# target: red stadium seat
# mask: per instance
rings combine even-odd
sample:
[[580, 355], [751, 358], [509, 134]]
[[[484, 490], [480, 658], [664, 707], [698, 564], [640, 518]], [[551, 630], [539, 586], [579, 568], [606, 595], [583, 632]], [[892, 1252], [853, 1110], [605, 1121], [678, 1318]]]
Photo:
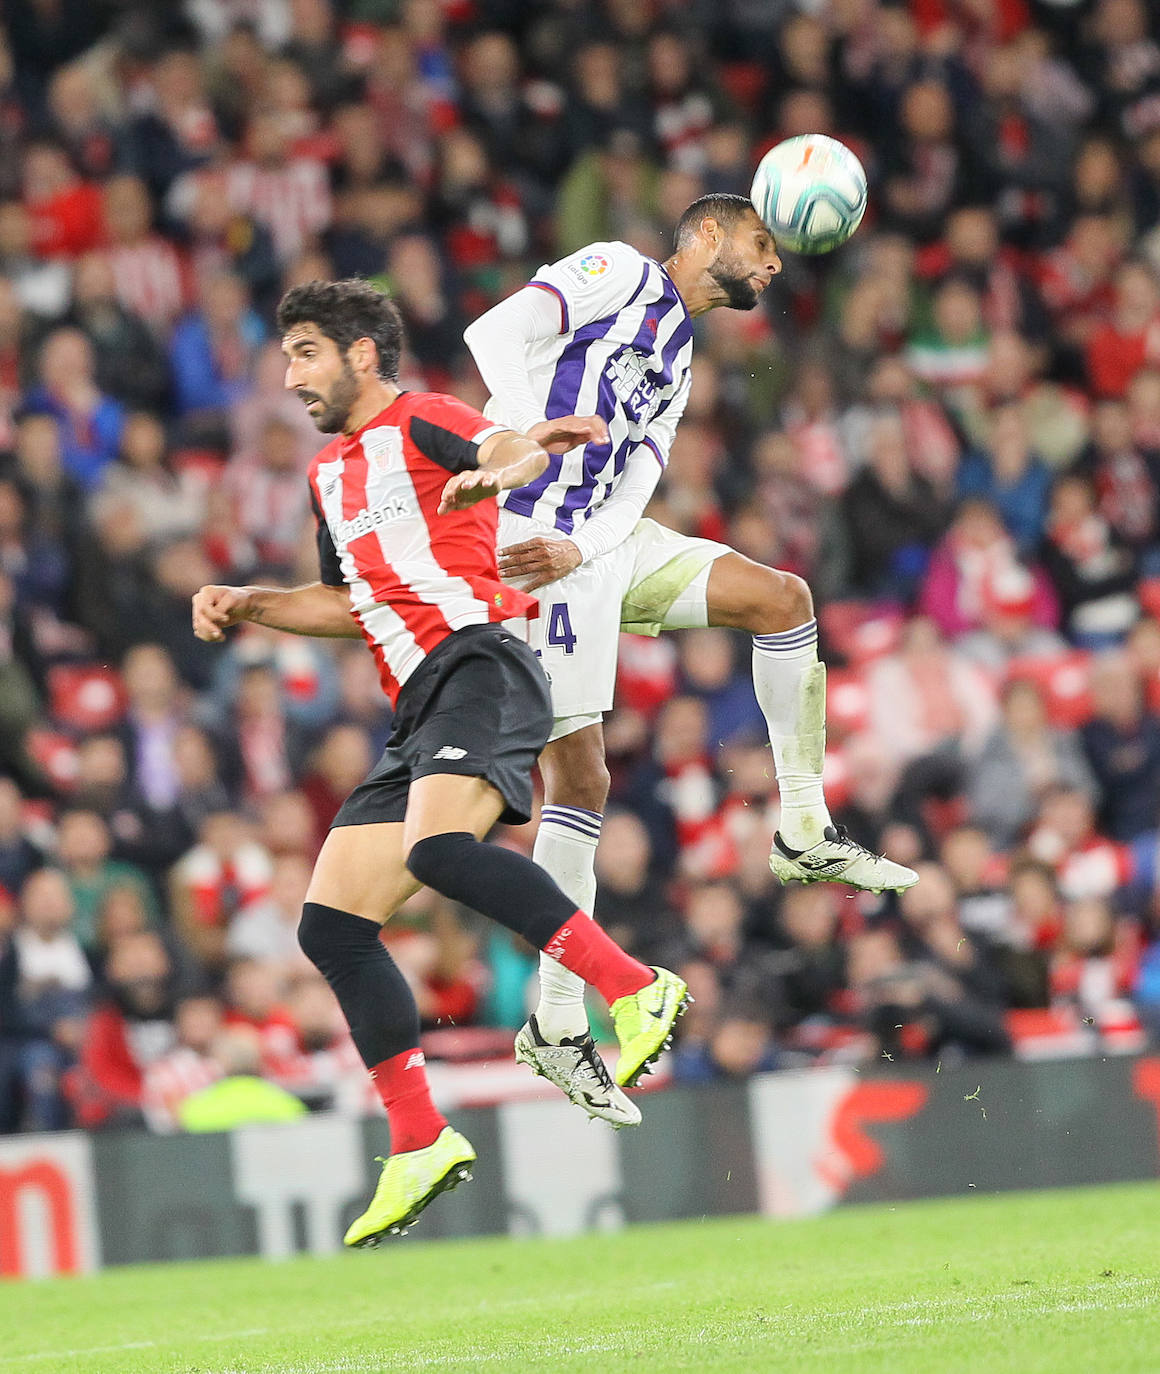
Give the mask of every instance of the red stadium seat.
[[1090, 679], [1091, 654], [1074, 649], [1049, 658], [1029, 658], [1013, 660], [1008, 668], [1008, 679], [1031, 681], [1042, 691], [1050, 722], [1060, 728], [1073, 729], [1089, 720], [1093, 710]]
[[123, 716], [127, 702], [124, 686], [118, 674], [108, 666], [90, 665], [57, 665], [49, 670], [47, 680], [52, 718], [58, 725], [84, 733], [106, 730], [119, 722]]
[[76, 784], [78, 772], [77, 752], [73, 741], [65, 734], [45, 728], [32, 728], [25, 737], [25, 747], [30, 758], [55, 786], [65, 792], [70, 791]]
[[831, 733], [842, 738], [859, 733], [869, 727], [870, 699], [868, 689], [858, 668], [836, 669], [830, 668], [827, 677], [827, 724]]
[[1153, 577], [1141, 581], [1138, 585], [1137, 592], [1141, 607], [1147, 615], [1160, 621], [1160, 577]]
[[866, 664], [897, 648], [904, 620], [902, 613], [895, 608], [877, 603], [852, 600], [828, 603], [819, 613], [819, 622], [826, 645], [852, 664]]

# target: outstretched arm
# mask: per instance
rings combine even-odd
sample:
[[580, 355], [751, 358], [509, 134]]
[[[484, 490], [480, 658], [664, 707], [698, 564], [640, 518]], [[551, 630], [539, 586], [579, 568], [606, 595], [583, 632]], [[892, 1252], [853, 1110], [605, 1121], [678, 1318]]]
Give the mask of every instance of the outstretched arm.
[[535, 480], [547, 465], [549, 452], [562, 453], [580, 444], [607, 442], [607, 427], [599, 417], [567, 416], [533, 425], [528, 435], [506, 429], [492, 434], [479, 446], [478, 468], [456, 474], [445, 484], [438, 513], [442, 514], [469, 506], [505, 490], [515, 489]]
[[222, 642], [227, 628], [245, 620], [286, 632], [317, 637], [360, 638], [361, 632], [353, 616], [347, 587], [316, 582], [298, 588], [284, 589], [211, 585], [201, 588], [194, 596], [192, 605], [194, 634], [206, 642]]

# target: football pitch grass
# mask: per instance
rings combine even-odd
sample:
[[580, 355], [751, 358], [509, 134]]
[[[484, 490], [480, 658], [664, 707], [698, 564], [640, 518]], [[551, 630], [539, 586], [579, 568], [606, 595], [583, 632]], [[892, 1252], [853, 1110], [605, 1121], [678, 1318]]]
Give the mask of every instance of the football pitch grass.
[[491, 1239], [423, 1243], [414, 1235], [374, 1251], [272, 1264], [250, 1259], [113, 1269], [89, 1278], [0, 1285], [0, 1374], [97, 1374], [362, 1374], [366, 1371], [635, 1371], [640, 1374], [679, 1370], [860, 1374], [1153, 1374], [1160, 1369], [1160, 1189], [1160, 1183], [847, 1208], [816, 1219], [776, 1223], [751, 1217], [715, 1218], [556, 1241]]

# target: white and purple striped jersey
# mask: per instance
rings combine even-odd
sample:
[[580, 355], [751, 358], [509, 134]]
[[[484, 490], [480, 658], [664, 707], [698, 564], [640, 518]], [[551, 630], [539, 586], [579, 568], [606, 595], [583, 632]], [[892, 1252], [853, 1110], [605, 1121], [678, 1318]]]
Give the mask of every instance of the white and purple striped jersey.
[[[529, 284], [551, 293], [559, 302], [562, 330], [554, 339], [535, 341], [527, 350], [528, 383], [547, 419], [573, 414], [601, 416], [609, 428], [609, 443], [580, 446], [562, 455], [551, 455], [549, 466], [532, 484], [504, 493], [500, 498], [509, 510], [571, 535], [608, 497], [632, 449], [645, 444], [663, 468], [688, 395], [694, 330], [688, 310], [663, 266], [623, 242], [596, 243], [539, 270]], [[502, 419], [502, 408], [493, 400], [484, 413]]]

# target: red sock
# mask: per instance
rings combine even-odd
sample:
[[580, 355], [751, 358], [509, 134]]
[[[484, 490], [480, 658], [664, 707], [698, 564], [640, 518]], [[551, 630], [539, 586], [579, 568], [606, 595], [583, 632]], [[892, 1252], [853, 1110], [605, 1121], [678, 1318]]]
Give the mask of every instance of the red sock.
[[435, 1106], [431, 1098], [425, 1071], [425, 1060], [421, 1050], [414, 1048], [392, 1056], [376, 1065], [370, 1072], [387, 1112], [390, 1128], [391, 1153], [396, 1154], [416, 1150], [432, 1144], [448, 1123]]
[[596, 988], [609, 1004], [622, 997], [636, 992], [656, 978], [652, 970], [627, 954], [585, 913], [578, 910], [572, 918], [559, 929], [545, 947], [543, 952]]

